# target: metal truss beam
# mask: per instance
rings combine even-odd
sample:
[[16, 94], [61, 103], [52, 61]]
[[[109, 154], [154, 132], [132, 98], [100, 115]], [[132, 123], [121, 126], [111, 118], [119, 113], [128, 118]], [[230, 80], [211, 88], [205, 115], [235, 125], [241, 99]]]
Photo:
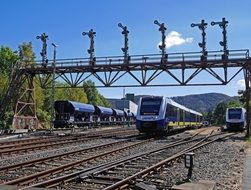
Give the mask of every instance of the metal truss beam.
[[[99, 87], [129, 87], [152, 86], [186, 86], [215, 85], [226, 85], [250, 62], [249, 51], [247, 50], [229, 50], [227, 61], [224, 57], [224, 52], [220, 51], [207, 51], [207, 59], [201, 59], [201, 52], [176, 53], [170, 54], [166, 54], [166, 62], [161, 61], [163, 56], [160, 54], [138, 55], [130, 56], [130, 62], [124, 63], [124, 56], [102, 57], [96, 57], [96, 61], [94, 65], [89, 65], [89, 59], [66, 59], [56, 60], [55, 75], [56, 73], [55, 80], [59, 81], [63, 81], [69, 85], [69, 87], [82, 87], [83, 82], [89, 79], [97, 81], [96, 86]], [[50, 88], [53, 80], [53, 61], [49, 60], [46, 68], [42, 65], [42, 61], [38, 61], [35, 65], [21, 68], [22, 71], [28, 74], [35, 75], [39, 78], [41, 87], [46, 88]], [[194, 78], [198, 78], [207, 72], [209, 79], [215, 80], [212, 82], [194, 81]], [[239, 68], [231, 77], [228, 71], [229, 68]], [[166, 78], [161, 82], [155, 82], [159, 77]]]

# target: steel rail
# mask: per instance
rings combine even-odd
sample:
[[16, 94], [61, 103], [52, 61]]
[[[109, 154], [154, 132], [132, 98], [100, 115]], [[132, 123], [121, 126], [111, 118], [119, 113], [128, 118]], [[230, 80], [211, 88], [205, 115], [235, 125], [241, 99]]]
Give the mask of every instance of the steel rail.
[[17, 140], [12, 140], [4, 141], [0, 141], [0, 148], [2, 148], [2, 146], [9, 145], [14, 144], [12, 145], [16, 144], [25, 143], [31, 142], [31, 143], [43, 141], [49, 139], [56, 138], [54, 137], [41, 137], [39, 138], [33, 138], [25, 139], [19, 140], [21, 139]]
[[63, 181], [66, 182], [74, 180], [77, 177], [75, 176], [80, 176], [85, 175], [85, 173], [91, 174], [95, 174], [96, 171], [101, 172], [107, 169], [107, 168], [114, 167], [114, 165], [117, 165], [126, 162], [130, 161], [128, 160], [136, 159], [143, 156], [157, 152], [158, 152], [165, 149], [184, 144], [195, 141], [192, 139], [202, 132], [206, 130], [207, 129], [205, 129], [193, 135], [193, 136], [170, 143], [162, 147], [152, 150], [142, 153], [141, 153], [131, 156], [124, 158], [121, 160], [111, 162], [103, 164], [90, 168], [86, 169], [82, 171], [75, 172], [71, 174], [67, 174], [67, 175], [51, 179], [40, 183], [34, 184], [30, 186], [29, 186], [25, 188], [32, 187], [53, 187], [57, 185]]
[[0, 173], [3, 173], [5, 171], [16, 168], [31, 165], [35, 163], [39, 163], [44, 161], [53, 159], [69, 155], [74, 154], [91, 150], [101, 148], [107, 146], [109, 146], [124, 143], [129, 141], [127, 140], [123, 140], [121, 141], [110, 143], [94, 146], [88, 148], [84, 148], [79, 150], [76, 150], [65, 153], [55, 155], [47, 157], [41, 158], [40, 158], [33, 160], [16, 164], [6, 166], [2, 167], [0, 167]]
[[[82, 136], [77, 137], [73, 137], [68, 139], [56, 139], [52, 141], [40, 141], [39, 144], [44, 143], [46, 144], [31, 146], [27, 146], [18, 148], [14, 148], [10, 149], [8, 148], [19, 146], [34, 144], [34, 143], [21, 144], [15, 145], [8, 145], [1, 147], [0, 148], [3, 149], [8, 149], [6, 150], [0, 150], [0, 155], [7, 154], [7, 153], [10, 154], [16, 152], [32, 150], [43, 149], [49, 147], [57, 146], [59, 145], [70, 144], [87, 141], [91, 139], [89, 138], [96, 139], [97, 139], [101, 137], [105, 137], [118, 136], [118, 134], [124, 135], [133, 134], [135, 134], [130, 131], [123, 131], [110, 134], [112, 133], [107, 133], [107, 135], [103, 134], [93, 136], [89, 137], [90, 136], [84, 137], [80, 137]], [[59, 141], [64, 141], [62, 142], [57, 142]], [[134, 130], [133, 132], [135, 132]]]
[[120, 148], [119, 148], [109, 151], [81, 160], [80, 160], [66, 164], [60, 166], [55, 168], [40, 172], [26, 176], [16, 179], [3, 183], [1, 184], [4, 185], [18, 185], [29, 182], [35, 180], [41, 179], [43, 177], [58, 173], [82, 164], [88, 161], [93, 160], [97, 158], [112, 154], [113, 153], [117, 152], [140, 145], [141, 144], [149, 142], [152, 139], [148, 139], [143, 141], [134, 143], [130, 145]]
[[147, 174], [152, 171], [156, 170], [157, 168], [161, 167], [166, 164], [166, 163], [178, 158], [182, 156], [186, 153], [190, 151], [193, 151], [205, 146], [218, 140], [221, 139], [234, 135], [234, 133], [229, 133], [231, 134], [228, 134], [223, 137], [219, 137], [215, 139], [209, 141], [202, 144], [201, 143], [207, 139], [205, 139], [201, 142], [197, 143], [197, 144], [190, 147], [181, 151], [174, 155], [158, 163], [143, 170], [118, 182], [117, 182], [114, 184], [103, 189], [104, 190], [113, 190], [122, 186], [128, 185], [127, 184], [134, 179]]
[[[53, 136], [36, 138], [28, 139], [16, 140], [0, 142], [0, 149], [10, 148], [14, 147], [30, 145], [34, 145], [34, 143], [38, 144], [46, 142], [61, 141], [75, 139], [80, 137], [83, 138], [88, 138], [99, 137], [104, 135], [109, 134], [109, 135], [122, 133], [126, 132], [130, 133], [132, 131], [137, 132], [136, 129], [127, 129], [119, 131], [118, 130], [110, 129], [109, 130], [99, 131], [92, 132], [79, 134], [77, 135], [73, 135], [57, 136]], [[53, 140], [50, 140], [51, 139]]]

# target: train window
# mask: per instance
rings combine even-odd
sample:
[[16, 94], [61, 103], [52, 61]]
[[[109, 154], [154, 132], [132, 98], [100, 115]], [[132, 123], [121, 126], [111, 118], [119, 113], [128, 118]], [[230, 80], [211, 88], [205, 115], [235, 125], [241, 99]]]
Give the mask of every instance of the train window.
[[241, 114], [242, 110], [240, 109], [229, 109], [228, 114], [229, 119], [241, 119]]
[[190, 116], [190, 113], [186, 111], [185, 112], [185, 121], [189, 121], [190, 119], [189, 120]]
[[161, 99], [142, 99], [140, 113], [142, 115], [158, 115], [159, 113], [160, 106], [162, 101]]
[[184, 113], [185, 111], [181, 109], [179, 110], [180, 112], [180, 121], [183, 122], [184, 120]]
[[192, 122], [195, 122], [196, 120], [196, 115], [192, 113], [190, 113], [190, 117]]
[[166, 112], [166, 116], [173, 117], [177, 117], [177, 115], [178, 109], [175, 107], [169, 104], [167, 104]]

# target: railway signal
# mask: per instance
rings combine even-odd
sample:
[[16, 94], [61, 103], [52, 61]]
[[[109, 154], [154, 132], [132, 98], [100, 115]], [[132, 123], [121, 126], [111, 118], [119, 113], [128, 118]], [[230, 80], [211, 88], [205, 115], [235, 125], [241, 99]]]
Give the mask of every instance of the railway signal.
[[42, 65], [43, 67], [47, 67], [48, 60], [47, 57], [47, 45], [48, 35], [47, 35], [44, 33], [42, 34], [41, 35], [36, 37], [36, 39], [41, 39], [42, 43], [43, 43], [42, 50], [40, 53], [40, 54], [42, 57]]
[[205, 31], [207, 24], [204, 20], [201, 20], [201, 23], [196, 24], [192, 23], [191, 26], [192, 27], [198, 26], [198, 27], [202, 32], [202, 42], [197, 44], [200, 45], [198, 46], [202, 48], [202, 52], [201, 61], [206, 61], [207, 59], [206, 43], [206, 33]]
[[88, 54], [90, 55], [89, 60], [90, 65], [93, 65], [91, 66], [95, 65], [95, 62], [94, 49], [95, 51], [94, 46], [94, 38], [96, 34], [92, 28], [89, 32], [82, 32], [82, 34], [83, 36], [88, 35], [88, 36], [90, 39], [90, 49], [87, 50]]
[[185, 153], [185, 157], [183, 158], [185, 158], [184, 163], [185, 161], [185, 167], [188, 168], [187, 180], [189, 181], [191, 179], [193, 166], [194, 164], [194, 153], [192, 152], [187, 152], [189, 153]]
[[156, 20], [155, 19], [154, 24], [155, 24], [159, 26], [159, 30], [161, 33], [161, 37], [162, 35], [161, 40], [162, 38], [161, 42], [161, 46], [160, 44], [159, 47], [161, 51], [161, 63], [165, 63], [167, 61], [166, 46], [165, 41], [166, 37], [165, 32], [167, 29], [164, 25], [164, 23], [160, 23]]
[[222, 59], [225, 60], [229, 59], [228, 58], [228, 55], [229, 53], [227, 49], [227, 34], [226, 36], [227, 32], [226, 29], [228, 22], [225, 18], [224, 19], [223, 17], [221, 22], [216, 22], [212, 21], [211, 24], [212, 26], [217, 25], [221, 26], [219, 27], [222, 28], [223, 40], [218, 43], [222, 46], [223, 46], [223, 50], [224, 54], [222, 55]]
[[124, 36], [124, 47], [122, 48], [121, 49], [124, 54], [124, 63], [129, 63], [130, 59], [128, 51], [129, 50], [128, 43], [128, 37], [129, 31], [127, 30], [127, 26], [123, 26], [122, 23], [119, 23], [118, 26], [119, 27], [123, 29], [122, 33]]

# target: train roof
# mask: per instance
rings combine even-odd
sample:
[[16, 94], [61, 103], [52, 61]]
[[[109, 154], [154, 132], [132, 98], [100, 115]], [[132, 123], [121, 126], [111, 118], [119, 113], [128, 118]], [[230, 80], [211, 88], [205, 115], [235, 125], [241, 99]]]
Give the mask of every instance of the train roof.
[[95, 109], [93, 105], [81, 103], [72, 101], [69, 101], [73, 106], [75, 110], [75, 111], [79, 111], [87, 113], [94, 113], [95, 111]]
[[196, 111], [190, 109], [190, 113], [197, 114], [195, 115], [204, 116], [202, 114]]
[[101, 115], [111, 116], [113, 113], [113, 112], [112, 108], [110, 108], [99, 106], [95, 106], [96, 110], [95, 109], [96, 113], [96, 114]]
[[157, 98], [162, 99], [165, 97], [161, 96], [154, 96], [148, 95], [150, 96], [147, 95], [140, 98], [143, 99], [149, 99], [147, 98], [151, 99], [149, 98], [159, 99]]
[[166, 102], [169, 104], [179, 108], [188, 112], [198, 115], [202, 116], [202, 114], [198, 112], [188, 108], [182, 105], [181, 105], [169, 98], [166, 98]]
[[125, 112], [121, 110], [112, 108], [113, 112], [113, 115], [116, 116], [125, 116]]
[[81, 103], [72, 101], [64, 100], [58, 100], [60, 101], [55, 101], [54, 106], [55, 110], [59, 112], [60, 108], [60, 104], [64, 104], [66, 107], [67, 111], [72, 112], [76, 111], [88, 113], [94, 113], [95, 111], [95, 109], [93, 105]]

